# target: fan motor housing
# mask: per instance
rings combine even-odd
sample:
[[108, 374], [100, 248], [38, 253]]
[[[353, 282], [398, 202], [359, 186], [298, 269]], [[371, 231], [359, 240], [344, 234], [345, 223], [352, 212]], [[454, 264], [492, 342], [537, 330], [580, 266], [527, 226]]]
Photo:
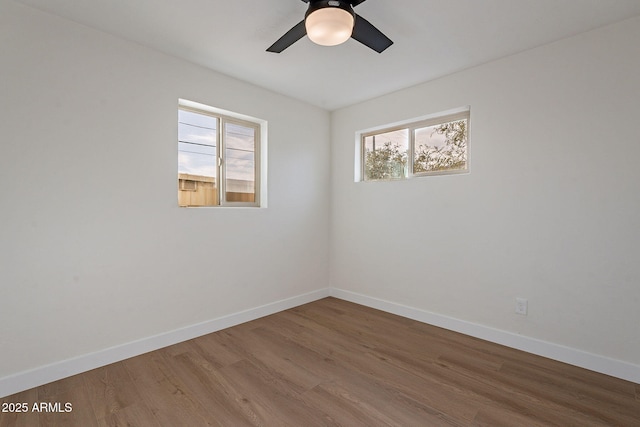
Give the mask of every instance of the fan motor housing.
[[309, 6], [305, 14], [305, 19], [312, 13], [320, 9], [331, 7], [339, 8], [348, 12], [355, 18], [355, 13], [350, 3], [346, 1], [334, 0], [319, 0], [315, 1], [311, 0], [309, 3]]

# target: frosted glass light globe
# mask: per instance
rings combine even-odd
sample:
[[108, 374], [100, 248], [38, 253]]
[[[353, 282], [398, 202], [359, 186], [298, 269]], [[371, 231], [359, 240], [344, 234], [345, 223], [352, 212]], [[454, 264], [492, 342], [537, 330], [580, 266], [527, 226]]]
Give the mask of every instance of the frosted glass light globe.
[[335, 7], [327, 7], [313, 12], [306, 18], [305, 25], [308, 36], [314, 43], [325, 46], [333, 46], [343, 43], [349, 39], [353, 31], [354, 22], [354, 18], [348, 11]]

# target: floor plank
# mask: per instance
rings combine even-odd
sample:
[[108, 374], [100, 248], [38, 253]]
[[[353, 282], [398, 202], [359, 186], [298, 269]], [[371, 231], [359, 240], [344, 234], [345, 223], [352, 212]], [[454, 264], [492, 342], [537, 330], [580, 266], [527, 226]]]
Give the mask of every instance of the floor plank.
[[116, 413], [121, 411], [134, 404], [142, 400], [141, 396], [127, 372], [123, 364], [113, 364], [108, 366], [90, 371], [82, 375], [89, 399], [92, 405], [96, 419], [105, 419]]
[[216, 421], [225, 426], [236, 426], [251, 425], [256, 418], [255, 414], [242, 405], [230, 405], [229, 402], [240, 402], [243, 397], [231, 383], [207, 360], [197, 353], [188, 352], [173, 357], [171, 361], [172, 369], [185, 385], [208, 411], [215, 415]]
[[34, 404], [72, 404], [74, 411], [0, 413], [0, 427], [77, 426], [165, 426], [186, 425], [209, 426], [548, 426], [640, 426], [640, 385], [596, 373], [334, 298], [327, 298], [301, 306], [1, 399], [1, 402], [26, 402], [30, 410]]
[[33, 406], [38, 400], [38, 392], [35, 388], [0, 399], [0, 403], [9, 405], [0, 412], [0, 427], [39, 427], [39, 414], [32, 411]]
[[[63, 392], [56, 394], [49, 394], [45, 397], [39, 397], [39, 404], [48, 403], [58, 404], [60, 408], [65, 408], [62, 413], [58, 408], [51, 411], [50, 407], [39, 412], [39, 423], [43, 426], [59, 427], [74, 426], [78, 426], [97, 427], [97, 420], [93, 411], [92, 405], [84, 385], [77, 386], [79, 387], [70, 388]], [[66, 404], [71, 404], [71, 410], [67, 413]]]
[[162, 426], [148, 407], [141, 404], [138, 403], [128, 406], [119, 411], [110, 413], [106, 417], [98, 419], [98, 427], [123, 427], [127, 426], [162, 427]]
[[182, 381], [175, 375], [161, 351], [149, 353], [124, 361], [125, 366], [137, 388], [142, 391], [143, 403], [149, 408], [161, 425], [166, 426], [188, 425], [209, 426], [221, 426], [213, 414], [209, 413]]

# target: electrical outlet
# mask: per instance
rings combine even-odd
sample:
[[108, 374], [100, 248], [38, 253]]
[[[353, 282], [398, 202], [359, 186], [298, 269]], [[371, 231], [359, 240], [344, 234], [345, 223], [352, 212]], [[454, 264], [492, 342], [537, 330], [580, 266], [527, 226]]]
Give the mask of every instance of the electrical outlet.
[[525, 315], [526, 317], [528, 310], [528, 300], [524, 298], [516, 298], [516, 302], [515, 313], [521, 315]]

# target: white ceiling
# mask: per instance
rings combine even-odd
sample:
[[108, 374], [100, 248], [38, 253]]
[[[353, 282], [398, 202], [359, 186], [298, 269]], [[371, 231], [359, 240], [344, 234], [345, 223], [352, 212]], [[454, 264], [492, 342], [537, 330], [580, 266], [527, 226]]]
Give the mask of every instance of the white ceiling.
[[640, 0], [369, 0], [355, 8], [356, 12], [368, 20], [395, 42], [381, 55], [353, 40], [337, 47], [320, 47], [304, 38], [280, 54], [269, 53], [264, 50], [303, 18], [307, 4], [299, 0], [15, 0], [22, 3], [118, 36], [315, 105], [332, 110], [391, 92], [518, 52], [640, 14]]

